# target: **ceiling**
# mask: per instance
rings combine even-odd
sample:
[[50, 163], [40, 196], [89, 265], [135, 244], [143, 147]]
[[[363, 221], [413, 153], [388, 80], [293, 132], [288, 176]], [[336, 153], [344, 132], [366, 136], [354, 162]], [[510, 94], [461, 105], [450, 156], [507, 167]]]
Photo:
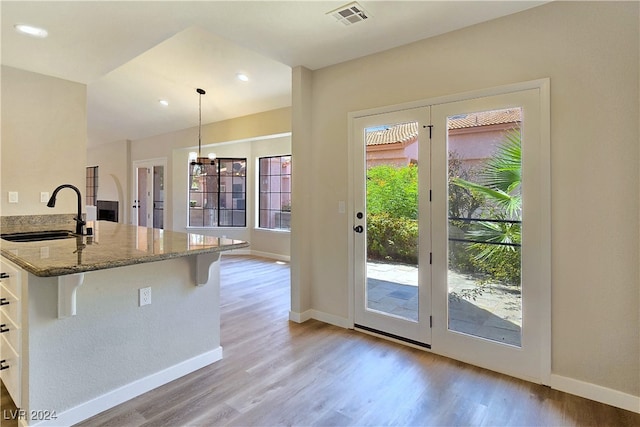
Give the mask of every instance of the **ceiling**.
[[[87, 84], [88, 146], [127, 139], [133, 140], [195, 126], [198, 122], [198, 86], [208, 92], [202, 99], [202, 122], [208, 123], [283, 107], [291, 106], [291, 68], [300, 65], [314, 70], [395, 47], [538, 6], [546, 1], [359, 1], [370, 18], [346, 27], [328, 13], [350, 1], [75, 1], [3, 1], [0, 5], [2, 27], [1, 60], [4, 65]], [[49, 34], [48, 38], [40, 39], [20, 34], [13, 28], [18, 22], [45, 28]], [[249, 82], [241, 82], [235, 76], [241, 72], [249, 75]], [[159, 105], [160, 98], [169, 101], [169, 106]]]

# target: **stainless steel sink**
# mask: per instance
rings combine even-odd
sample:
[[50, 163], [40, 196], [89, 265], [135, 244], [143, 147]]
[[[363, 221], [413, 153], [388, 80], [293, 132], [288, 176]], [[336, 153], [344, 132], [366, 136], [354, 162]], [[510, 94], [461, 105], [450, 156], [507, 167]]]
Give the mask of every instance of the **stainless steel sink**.
[[75, 234], [67, 230], [48, 230], [46, 231], [23, 232], [17, 233], [12, 233], [0, 234], [0, 238], [8, 241], [17, 242], [30, 242], [65, 239], [75, 237]]

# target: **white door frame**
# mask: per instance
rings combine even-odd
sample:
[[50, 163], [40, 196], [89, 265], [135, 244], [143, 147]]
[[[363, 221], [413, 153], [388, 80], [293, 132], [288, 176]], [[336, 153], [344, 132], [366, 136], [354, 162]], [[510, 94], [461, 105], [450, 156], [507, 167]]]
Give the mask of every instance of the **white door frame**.
[[[138, 160], [132, 162], [132, 197], [130, 207], [131, 205], [131, 224], [138, 226], [138, 208], [136, 206], [138, 187], [138, 177], [137, 172], [138, 168], [144, 168], [151, 169], [156, 166], [163, 166], [163, 172], [166, 179], [167, 169], [167, 158], [152, 158], [154, 159]], [[147, 208], [151, 207], [151, 213], [153, 213], [153, 180], [152, 177], [148, 182], [148, 189], [149, 193], [146, 198]], [[163, 224], [166, 224], [166, 212], [163, 208]], [[165, 195], [167, 194], [165, 189]]]
[[[354, 325], [355, 283], [355, 237], [352, 231], [356, 224], [355, 217], [356, 209], [354, 201], [355, 192], [353, 163], [354, 157], [354, 136], [355, 118], [419, 107], [430, 106], [534, 89], [539, 90], [540, 117], [538, 162], [540, 200], [537, 209], [539, 216], [540, 240], [536, 255], [540, 281], [539, 310], [540, 335], [539, 339], [540, 357], [539, 378], [525, 378], [549, 385], [551, 373], [551, 247], [550, 144], [550, 79], [535, 80], [434, 98], [425, 99], [408, 103], [357, 111], [348, 113], [348, 133], [349, 137], [348, 164], [348, 205], [347, 214], [349, 219], [347, 224], [348, 248], [348, 300], [349, 306], [348, 323], [352, 329]], [[430, 351], [439, 353], [436, 342]]]

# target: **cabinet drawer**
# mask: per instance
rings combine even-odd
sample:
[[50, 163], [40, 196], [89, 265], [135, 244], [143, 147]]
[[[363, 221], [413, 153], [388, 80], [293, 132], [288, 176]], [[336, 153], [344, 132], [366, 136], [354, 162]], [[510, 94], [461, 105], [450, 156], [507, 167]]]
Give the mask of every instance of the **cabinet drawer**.
[[9, 264], [6, 260], [2, 259], [0, 262], [0, 272], [2, 276], [0, 279], [0, 283], [5, 286], [8, 290], [16, 296], [19, 297], [21, 296], [21, 283], [20, 270]]
[[4, 325], [0, 329], [6, 332], [0, 332], [0, 336], [4, 337], [18, 355], [20, 355], [21, 351], [21, 329], [4, 313], [0, 312], [0, 325]]
[[3, 303], [5, 304], [0, 306], [0, 313], [2, 313], [12, 320], [11, 321], [19, 327], [21, 326], [21, 304], [18, 298], [6, 288], [4, 284], [0, 284], [0, 299], [4, 297]]
[[19, 357], [4, 337], [0, 337], [0, 350], [2, 355], [0, 359], [5, 361], [1, 365], [9, 367], [6, 369], [0, 370], [0, 377], [12, 398], [17, 408], [21, 408], [21, 392], [20, 371], [21, 369]]

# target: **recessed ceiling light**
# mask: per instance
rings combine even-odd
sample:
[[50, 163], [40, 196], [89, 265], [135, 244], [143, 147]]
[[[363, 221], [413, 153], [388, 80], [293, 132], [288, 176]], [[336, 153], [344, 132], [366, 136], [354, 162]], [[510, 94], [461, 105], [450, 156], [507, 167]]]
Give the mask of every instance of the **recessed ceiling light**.
[[31, 36], [40, 38], [44, 38], [48, 36], [48, 32], [45, 29], [25, 24], [17, 24], [13, 27], [19, 32]]
[[164, 106], [168, 106], [169, 104], [169, 102], [168, 101], [164, 99], [160, 99], [159, 102], [160, 104]]
[[238, 79], [244, 82], [250, 81], [249, 80], [249, 78], [246, 74], [242, 73], [238, 73], [237, 76]]

